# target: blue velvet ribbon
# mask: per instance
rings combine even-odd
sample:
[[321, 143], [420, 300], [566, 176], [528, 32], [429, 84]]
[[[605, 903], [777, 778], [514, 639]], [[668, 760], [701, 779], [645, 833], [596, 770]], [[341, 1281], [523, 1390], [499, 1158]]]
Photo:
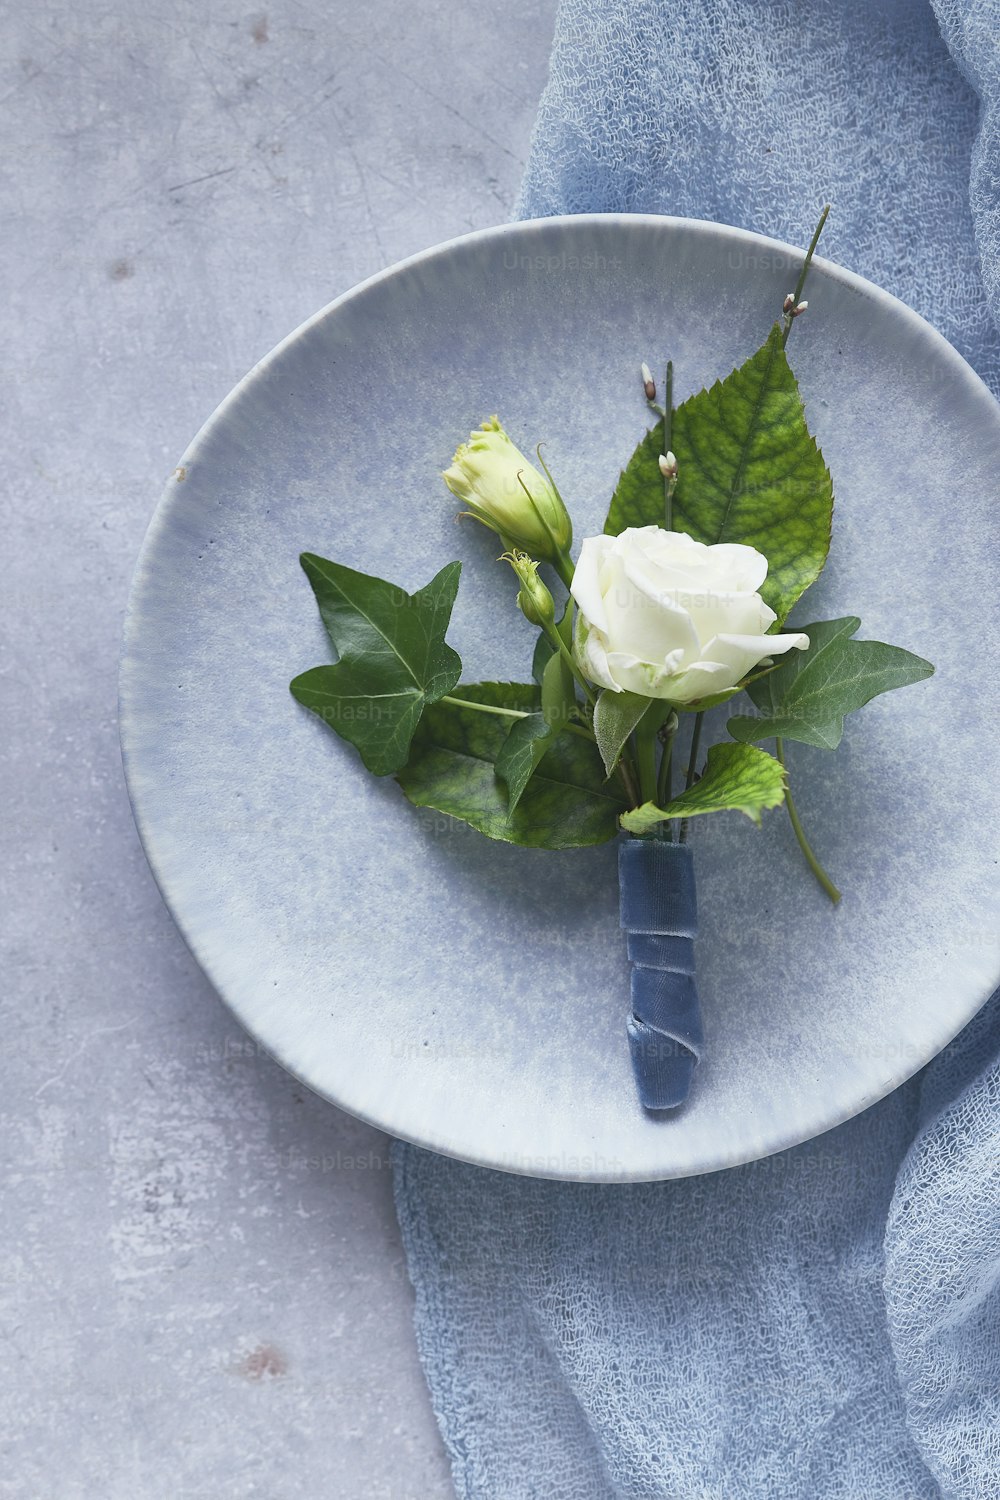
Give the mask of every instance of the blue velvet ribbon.
[[659, 839], [629, 837], [619, 845], [620, 909], [631, 969], [631, 1012], [627, 1024], [633, 1070], [641, 1103], [648, 1110], [672, 1109], [685, 1102], [704, 1041], [695, 978], [693, 941], [697, 933], [697, 901], [691, 847]]

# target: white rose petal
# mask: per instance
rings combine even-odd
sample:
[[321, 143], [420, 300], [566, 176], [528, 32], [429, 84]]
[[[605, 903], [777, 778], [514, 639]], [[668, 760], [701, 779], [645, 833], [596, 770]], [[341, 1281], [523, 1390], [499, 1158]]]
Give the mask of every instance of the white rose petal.
[[608, 629], [600, 583], [600, 571], [604, 553], [614, 539], [604, 535], [585, 539], [582, 544], [580, 557], [574, 572], [573, 583], [573, 595], [583, 616], [597, 629], [604, 631]]
[[570, 591], [578, 607], [574, 647], [581, 670], [593, 682], [612, 691], [629, 691], [681, 704], [734, 689], [762, 661], [809, 644], [806, 634], [767, 635], [776, 617], [759, 593], [767, 575], [767, 559], [753, 547], [727, 543], [708, 546], [684, 534], [649, 526], [626, 529], [618, 537], [600, 536], [584, 540]]

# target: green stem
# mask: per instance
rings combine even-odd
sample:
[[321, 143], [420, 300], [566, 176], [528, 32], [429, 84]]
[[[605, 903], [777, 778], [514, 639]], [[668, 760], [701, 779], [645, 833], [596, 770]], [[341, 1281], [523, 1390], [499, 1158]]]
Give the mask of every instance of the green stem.
[[[463, 699], [450, 695], [443, 695], [437, 702], [511, 719], [523, 719], [531, 716], [531, 712], [510, 709], [497, 705], [491, 705], [468, 699]], [[577, 725], [567, 721], [560, 727], [593, 743], [594, 735], [582, 725]]]
[[[669, 360], [666, 367], [664, 401], [663, 434], [662, 452], [665, 456], [671, 449], [672, 437], [673, 402], [673, 363]], [[664, 476], [664, 503], [665, 527], [668, 531], [673, 529], [673, 495], [677, 479]]]
[[631, 807], [636, 808], [641, 805], [641, 799], [636, 784], [634, 774], [629, 761], [623, 756], [618, 765], [617, 770], [621, 780], [624, 791]]
[[[786, 784], [785, 803], [796, 838], [804, 856], [815, 877], [833, 903], [838, 903], [842, 895], [823, 868], [810, 846], [799, 818], [790, 790]], [[787, 770], [782, 739], [776, 738], [776, 756], [783, 767]]]
[[697, 759], [700, 739], [704, 717], [704, 711], [700, 711], [695, 716], [685, 784], [685, 789], [690, 789], [694, 782], [697, 769]]
[[643, 802], [656, 802], [657, 794], [657, 773], [656, 758], [657, 728], [643, 720], [637, 727], [636, 736], [637, 758], [641, 797]]
[[[698, 712], [695, 717], [692, 734], [685, 784], [685, 790], [690, 789], [694, 782], [697, 769], [697, 759], [704, 716], [704, 712]], [[687, 843], [688, 819], [683, 819], [680, 826], [679, 843]]]
[[[830, 211], [831, 204], [825, 204], [806, 254], [795, 289], [792, 295], [793, 303], [797, 305], [800, 299], [818, 242]], [[782, 338], [783, 348], [786, 344], [794, 321], [793, 317], [789, 313]]]
[[501, 706], [485, 704], [474, 700], [458, 698], [450, 695], [443, 695], [438, 702], [499, 716], [515, 719], [522, 719], [530, 716], [529, 711], [521, 711], [505, 708]]
[[577, 667], [571, 651], [564, 639], [557, 624], [553, 623], [543, 625], [546, 634], [561, 655], [574, 680], [581, 690], [592, 709], [596, 701], [595, 695], [586, 679], [582, 676]]
[[[676, 715], [674, 713], [672, 730], [664, 736], [657, 783], [656, 805], [663, 808], [670, 802], [672, 795], [672, 771], [673, 753], [678, 723]], [[673, 826], [670, 821], [666, 821], [661, 825], [660, 836], [668, 841], [673, 841]]]
[[569, 554], [564, 550], [560, 550], [555, 563], [556, 570], [568, 591], [570, 589], [575, 571], [575, 566]]

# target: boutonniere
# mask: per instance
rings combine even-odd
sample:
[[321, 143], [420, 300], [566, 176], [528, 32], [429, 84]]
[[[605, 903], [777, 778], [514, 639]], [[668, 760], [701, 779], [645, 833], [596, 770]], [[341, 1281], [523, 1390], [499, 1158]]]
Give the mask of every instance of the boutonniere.
[[[649, 365], [641, 365], [637, 387], [653, 420], [620, 474], [602, 535], [582, 539], [575, 558], [571, 514], [539, 449], [530, 462], [494, 415], [459, 446], [443, 478], [467, 514], [498, 535], [517, 605], [538, 632], [529, 681], [461, 682], [462, 660], [446, 638], [462, 565], [453, 560], [416, 592], [307, 552], [301, 560], [338, 660], [296, 676], [291, 693], [356, 749], [369, 773], [395, 778], [411, 803], [463, 820], [489, 837], [535, 848], [564, 849], [619, 838], [619, 897], [631, 975], [631, 1009], [626, 1026], [640, 1102], [655, 1111], [684, 1101], [704, 1043], [693, 964], [697, 913], [691, 834], [693, 820], [711, 813], [740, 812], [760, 825], [763, 812], [785, 805], [807, 865], [835, 904], [840, 894], [807, 839], [789, 786], [783, 743], [790, 739], [830, 752], [840, 744], [845, 718], [877, 695], [927, 678], [934, 667], [906, 649], [858, 637], [858, 617], [789, 623], [789, 616], [827, 563], [834, 506], [833, 481], [810, 430], [785, 346], [807, 306], [802, 290], [826, 215], [825, 209], [797, 280], [762, 346], [740, 367], [677, 405], [669, 362], [661, 400]], [[729, 704], [715, 739], [706, 731], [706, 710]]]

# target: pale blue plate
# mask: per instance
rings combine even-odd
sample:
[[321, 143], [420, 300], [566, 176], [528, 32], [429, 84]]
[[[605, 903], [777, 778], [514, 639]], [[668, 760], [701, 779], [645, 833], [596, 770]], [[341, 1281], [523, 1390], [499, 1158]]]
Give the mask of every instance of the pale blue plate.
[[737, 813], [700, 820], [694, 830], [702, 928], [697, 957], [708, 1050], [688, 1106], [677, 1117], [648, 1118], [636, 1103], [625, 1032], [629, 980], [618, 920], [615, 846], [551, 854], [492, 843], [461, 824], [410, 807], [392, 780], [371, 779], [353, 752], [289, 697], [288, 679], [330, 655], [297, 554], [308, 548], [415, 589], [452, 557], [465, 563], [452, 634], [469, 679], [528, 674], [533, 633], [514, 608], [512, 578], [488, 532], [461, 522], [439, 476], [459, 438], [494, 411], [528, 452], [540, 439], [582, 536], [600, 530], [618, 470], [646, 424], [637, 364], [675, 359], [679, 398], [730, 370], [764, 340], [800, 260], [788, 247], [735, 229], [660, 217], [604, 215], [544, 220], [467, 236], [383, 272], [320, 312], [252, 370], [204, 427], [166, 488], [142, 551], [129, 604], [121, 679], [121, 736], [134, 813], [158, 884], [192, 950], [226, 1001], [262, 1044], [313, 1089], [387, 1131], [446, 1153], [511, 1171], [603, 1182], [696, 1174], [759, 1157], [815, 1135], [874, 1103], [939, 1051], [975, 1013], [999, 981], [996, 736], [1000, 713], [995, 516], [1000, 455], [1000, 409], [968, 365], [925, 322], [883, 291], [819, 261], [789, 349], [837, 491], [831, 563], [795, 618], [861, 614], [864, 634], [903, 645], [937, 664], [931, 681], [878, 700], [853, 718], [837, 753], [790, 746], [793, 784], [814, 843], [845, 895], [837, 910], [812, 881], [780, 811], [759, 831]]

